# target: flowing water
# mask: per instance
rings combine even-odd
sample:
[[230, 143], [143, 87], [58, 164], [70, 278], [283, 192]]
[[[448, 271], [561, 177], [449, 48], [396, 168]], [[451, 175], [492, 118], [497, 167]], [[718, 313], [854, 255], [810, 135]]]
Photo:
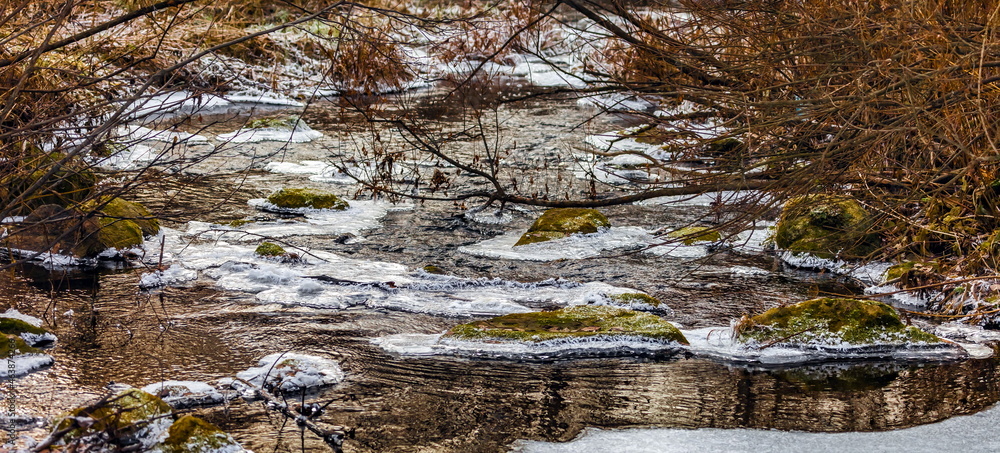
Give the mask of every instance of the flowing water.
[[[51, 417], [104, 394], [109, 381], [138, 386], [169, 379], [209, 381], [232, 376], [268, 353], [291, 351], [339, 360], [348, 376], [345, 383], [300, 397], [331, 403], [321, 421], [350, 429], [344, 451], [369, 452], [406, 451], [449, 452], [507, 451], [517, 439], [569, 441], [589, 427], [756, 428], [820, 432], [879, 431], [909, 427], [982, 411], [1000, 399], [998, 359], [973, 359], [950, 363], [852, 362], [780, 368], [737, 366], [687, 355], [522, 362], [390, 355], [370, 340], [394, 334], [433, 334], [470, 319], [466, 313], [448, 315], [360, 303], [337, 309], [265, 302], [248, 291], [220, 289], [219, 280], [202, 279], [150, 292], [139, 290], [139, 279], [146, 269], [67, 270], [55, 271], [28, 265], [0, 275], [7, 305], [45, 320], [59, 338], [53, 367], [19, 379], [18, 412]], [[517, 282], [594, 282], [646, 291], [674, 309], [668, 319], [687, 328], [727, 326], [732, 318], [823, 293], [849, 294], [861, 290], [854, 282], [831, 276], [786, 269], [765, 253], [721, 253], [698, 259], [678, 258], [665, 254], [606, 252], [600, 258], [524, 261], [473, 255], [457, 249], [527, 228], [538, 210], [508, 211], [499, 216], [508, 222], [486, 223], [470, 220], [469, 207], [449, 202], [424, 202], [385, 211], [375, 228], [315, 230], [281, 239], [306, 249], [349, 258], [346, 268], [376, 261], [401, 265], [392, 278], [417, 278], [409, 271], [433, 264], [452, 276], [472, 279], [485, 277]], [[350, 196], [356, 187], [308, 179], [309, 175], [260, 171], [267, 162], [340, 161], [368, 130], [344, 119], [335, 104], [312, 105], [302, 118], [328, 136], [317, 143], [291, 145], [280, 152], [275, 145], [231, 145], [216, 156], [177, 174], [151, 181], [142, 200], [168, 217], [164, 225], [185, 232], [181, 215], [195, 213], [194, 220], [221, 223], [246, 216], [268, 217], [246, 203], [283, 186], [321, 187]], [[572, 161], [572, 151], [592, 130], [572, 128], [596, 113], [567, 100], [533, 103], [502, 111], [505, 140], [525, 152], [515, 159], [527, 175], [543, 161]], [[322, 442], [256, 403], [238, 402], [195, 410], [254, 451], [329, 451]], [[602, 209], [615, 225], [646, 228], [677, 227], [711, 215], [700, 206], [641, 204]], [[531, 183], [586, 194], [590, 183], [573, 176], [574, 168], [567, 166], [540, 176]], [[439, 106], [416, 103], [445, 129], [461, 124]], [[232, 131], [238, 123], [221, 116], [204, 131], [209, 135]], [[631, 125], [624, 119], [604, 116], [593, 127], [601, 132]], [[473, 186], [472, 181], [455, 179], [455, 188]], [[370, 281], [383, 282], [388, 277], [371, 274]], [[475, 297], [475, 289], [455, 297]]]

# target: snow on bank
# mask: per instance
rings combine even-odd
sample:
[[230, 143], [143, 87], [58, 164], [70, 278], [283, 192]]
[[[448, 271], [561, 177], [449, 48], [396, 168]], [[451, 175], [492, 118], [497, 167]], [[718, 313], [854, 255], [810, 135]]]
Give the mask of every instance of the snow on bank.
[[588, 428], [574, 440], [564, 443], [533, 441], [516, 441], [511, 451], [519, 453], [546, 453], [614, 451], [632, 453], [663, 453], [704, 451], [757, 453], [763, 450], [776, 453], [815, 452], [858, 453], [935, 453], [949, 451], [984, 452], [1000, 451], [1000, 438], [995, 435], [996, 427], [1000, 422], [1000, 405], [976, 414], [949, 418], [941, 422], [892, 431], [878, 432], [820, 433], [751, 429], [725, 429], [713, 428], [691, 429], [649, 429], [607, 430]]

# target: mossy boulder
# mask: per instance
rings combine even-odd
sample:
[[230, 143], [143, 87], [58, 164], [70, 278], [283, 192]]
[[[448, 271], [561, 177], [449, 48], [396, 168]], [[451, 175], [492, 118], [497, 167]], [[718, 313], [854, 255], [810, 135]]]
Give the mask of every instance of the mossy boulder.
[[51, 204], [64, 207], [74, 205], [90, 198], [94, 192], [98, 179], [88, 165], [77, 159], [70, 159], [60, 163], [66, 156], [61, 153], [47, 153], [35, 147], [26, 146], [17, 168], [4, 172], [4, 176], [0, 178], [0, 201], [9, 206], [17, 197], [22, 195], [49, 172], [55, 164], [61, 164], [60, 168], [44, 182], [41, 189], [25, 197], [14, 210], [15, 214], [24, 215], [41, 206]]
[[446, 273], [443, 269], [436, 265], [426, 265], [421, 269], [425, 272], [429, 274], [442, 275], [446, 274]]
[[518, 246], [568, 237], [573, 234], [589, 234], [598, 232], [600, 228], [610, 227], [610, 223], [604, 215], [595, 209], [579, 208], [555, 208], [545, 211], [521, 237], [514, 246]]
[[941, 343], [942, 339], [911, 326], [906, 326], [893, 308], [883, 302], [841, 298], [819, 298], [784, 307], [777, 307], [743, 321], [736, 328], [737, 339], [741, 342], [767, 346], [779, 344], [797, 346], [848, 345], [902, 345], [916, 343]]
[[147, 427], [152, 423], [162, 423], [171, 416], [171, 409], [169, 405], [159, 398], [138, 389], [127, 389], [108, 399], [107, 403], [75, 409], [56, 424], [56, 430], [70, 428], [73, 423], [71, 417], [89, 417], [95, 421], [88, 427], [79, 427], [70, 431], [65, 438], [71, 440], [98, 433], [108, 433], [117, 438], [134, 438], [141, 437], [148, 432]]
[[229, 435], [213, 424], [192, 415], [185, 415], [173, 423], [167, 431], [168, 435], [164, 441], [154, 446], [151, 451], [159, 453], [195, 453], [229, 451], [243, 451], [242, 447]]
[[589, 305], [582, 305], [546, 312], [522, 313], [506, 315], [486, 320], [471, 322], [454, 327], [446, 333], [444, 337], [470, 340], [538, 342], [555, 339], [589, 337], [601, 335], [610, 336], [636, 336], [685, 344], [689, 343], [679, 330], [670, 323], [655, 315], [616, 307]]
[[347, 210], [350, 207], [347, 201], [331, 193], [307, 188], [283, 188], [267, 197], [267, 201], [278, 208], [291, 209], [309, 208], [318, 209]]
[[15, 335], [23, 339], [28, 345], [33, 346], [44, 345], [55, 340], [55, 336], [45, 329], [38, 327], [19, 319], [11, 318], [0, 318], [0, 333], [8, 335]]
[[87, 212], [94, 210], [100, 205], [104, 203], [104, 206], [96, 210], [101, 219], [102, 225], [116, 223], [120, 220], [126, 220], [135, 224], [141, 231], [143, 235], [148, 236], [156, 235], [160, 229], [159, 222], [143, 204], [127, 201], [117, 197], [108, 199], [106, 198], [100, 200], [96, 200], [86, 203], [81, 206], [81, 210]]
[[621, 293], [617, 294], [609, 295], [608, 298], [615, 302], [627, 305], [636, 304], [642, 304], [649, 305], [653, 307], [658, 307], [662, 304], [657, 298], [643, 293]]
[[276, 244], [269, 242], [263, 242], [257, 246], [254, 252], [257, 255], [267, 257], [279, 257], [286, 256], [287, 252], [280, 246]]
[[720, 233], [712, 228], [693, 226], [689, 226], [674, 231], [667, 234], [668, 237], [681, 240], [684, 245], [692, 245], [700, 243], [712, 243], [720, 241], [722, 237]]
[[822, 258], [847, 257], [864, 257], [876, 251], [880, 244], [878, 236], [869, 232], [872, 222], [869, 214], [855, 199], [826, 195], [809, 195], [792, 199], [786, 205], [776, 226], [774, 241], [778, 247], [789, 251], [810, 253]]
[[[4, 338], [0, 338], [0, 357], [5, 357], [3, 358], [27, 354], [40, 354], [43, 352], [36, 348], [29, 346], [19, 335], [13, 334], [9, 334], [3, 333]], [[13, 350], [11, 347], [11, 340], [13, 340]]]

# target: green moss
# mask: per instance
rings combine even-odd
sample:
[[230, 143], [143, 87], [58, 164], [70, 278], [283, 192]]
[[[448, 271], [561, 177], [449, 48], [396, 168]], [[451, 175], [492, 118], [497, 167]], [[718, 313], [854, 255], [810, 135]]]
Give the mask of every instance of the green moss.
[[295, 209], [300, 208], [328, 209], [339, 210], [347, 210], [350, 206], [346, 201], [331, 193], [312, 189], [302, 188], [284, 188], [274, 193], [267, 198], [268, 202], [278, 207]]
[[126, 219], [132, 222], [139, 227], [144, 235], [149, 236], [157, 234], [160, 228], [157, 219], [153, 218], [152, 214], [146, 207], [139, 203], [127, 201], [120, 198], [112, 198], [99, 212], [108, 219], [104, 219], [109, 223], [119, 219]]
[[774, 241], [778, 247], [795, 252], [807, 252], [823, 258], [832, 258], [837, 256], [852, 257], [863, 257], [877, 250], [879, 243], [878, 236], [867, 232], [871, 225], [871, 220], [867, 212], [857, 201], [846, 198], [824, 195], [810, 195], [793, 199], [787, 203], [776, 226]]
[[291, 116], [290, 117], [276, 118], [263, 118], [251, 120], [247, 123], [246, 128], [255, 129], [271, 128], [280, 129], [293, 129], [299, 121], [299, 117]]
[[905, 276], [909, 272], [914, 269], [916, 263], [911, 261], [891, 266], [886, 272], [884, 278], [885, 282], [894, 281], [898, 280]]
[[751, 318], [745, 325], [737, 328], [738, 339], [743, 342], [752, 341], [763, 344], [835, 344], [843, 342], [854, 345], [877, 344], [900, 344], [916, 342], [939, 343], [940, 339], [917, 328], [904, 325], [893, 308], [881, 302], [839, 298], [819, 298], [784, 307], [774, 308]]
[[588, 234], [595, 233], [601, 228], [609, 227], [610, 223], [606, 217], [595, 209], [577, 208], [554, 208], [546, 211], [538, 218], [524, 235], [518, 241], [515, 246], [523, 245], [567, 237], [573, 234]]
[[228, 223], [229, 226], [236, 228], [252, 223], [254, 221], [247, 219], [237, 219], [229, 222]]
[[[108, 432], [116, 436], [123, 437], [134, 435], [143, 427], [144, 423], [152, 419], [171, 415], [171, 407], [157, 397], [137, 389], [128, 389], [114, 396], [106, 403], [98, 406], [78, 408], [70, 412], [69, 417], [87, 416], [95, 420], [94, 424], [85, 428], [78, 428], [71, 431], [66, 435], [66, 439], [72, 439], [93, 433], [102, 432]], [[72, 421], [67, 417], [57, 423], [57, 430], [61, 430], [72, 426]]]
[[624, 304], [645, 304], [656, 307], [662, 303], [657, 299], [649, 295], [642, 293], [622, 293], [620, 294], [614, 294], [607, 297], [612, 300]]
[[185, 415], [173, 423], [168, 430], [168, 437], [160, 444], [153, 447], [152, 451], [166, 453], [190, 453], [203, 452], [221, 449], [225, 447], [239, 445], [227, 434], [213, 424], [192, 415]]
[[434, 274], [443, 275], [445, 274], [444, 270], [439, 267], [435, 265], [426, 265], [421, 269], [425, 272], [430, 274]]
[[[4, 333], [5, 338], [0, 338], [0, 357], [5, 357], [34, 353], [43, 353], [38, 349], [28, 346], [22, 338], [15, 334], [8, 334]], [[14, 347], [12, 352], [11, 345], [11, 339], [14, 343]]]
[[[86, 231], [85, 237], [74, 249], [74, 253], [79, 256], [94, 256], [107, 249], [112, 248], [122, 249], [141, 245], [145, 236], [154, 235], [159, 232], [159, 223], [143, 205], [118, 198], [106, 198], [92, 199], [80, 205], [79, 209], [84, 212], [97, 211], [97, 222], [93, 229]], [[100, 204], [105, 204], [100, 209], [96, 209]]]
[[730, 138], [723, 138], [711, 141], [705, 145], [705, 153], [711, 156], [719, 156], [729, 154], [740, 150], [745, 147], [740, 139]]
[[541, 341], [563, 338], [585, 337], [599, 335], [631, 335], [678, 342], [684, 344], [688, 344], [682, 333], [669, 323], [654, 315], [615, 307], [584, 305], [547, 312], [524, 313], [512, 314], [481, 321], [476, 321], [454, 327], [445, 336], [454, 338], [478, 340]]
[[261, 256], [270, 257], [275, 257], [286, 256], [287, 252], [280, 246], [276, 244], [269, 242], [263, 242], [256, 248], [254, 253]]
[[[65, 207], [87, 200], [92, 196], [98, 179], [88, 165], [76, 159], [66, 161], [44, 184], [42, 188], [20, 202], [19, 206], [9, 206], [14, 208], [13, 213], [23, 215], [38, 207], [49, 204]], [[57, 163], [66, 156], [61, 153], [46, 153], [34, 146], [27, 146], [26, 154], [19, 163], [18, 168], [24, 172], [10, 171], [0, 178], [0, 200], [6, 205], [10, 205], [15, 198], [22, 194], [48, 173], [53, 165]], [[38, 169], [29, 172], [28, 169]]]
[[0, 318], [0, 333], [12, 335], [19, 335], [26, 332], [28, 333], [41, 335], [49, 332], [44, 329], [33, 325], [19, 319], [9, 318]]
[[711, 228], [705, 227], [690, 226], [679, 229], [668, 234], [667, 237], [681, 239], [684, 245], [692, 245], [697, 243], [710, 242], [719, 242], [722, 238], [721, 234], [717, 231]]

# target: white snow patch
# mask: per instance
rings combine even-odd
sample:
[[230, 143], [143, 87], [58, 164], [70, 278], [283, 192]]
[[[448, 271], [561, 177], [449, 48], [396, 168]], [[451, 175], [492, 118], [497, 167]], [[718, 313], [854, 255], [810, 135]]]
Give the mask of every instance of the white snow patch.
[[116, 130], [116, 134], [123, 140], [132, 141], [155, 141], [167, 143], [209, 144], [209, 139], [202, 135], [197, 135], [184, 132], [178, 132], [162, 130], [154, 130], [138, 125], [131, 124], [121, 126]]
[[140, 278], [139, 287], [143, 289], [148, 289], [171, 285], [175, 285], [186, 282], [196, 280], [198, 276], [196, 271], [184, 268], [180, 266], [174, 265], [165, 269], [143, 274]]
[[6, 369], [13, 363], [15, 376], [23, 376], [37, 370], [50, 366], [54, 363], [53, 357], [47, 354], [33, 353], [19, 354], [11, 358], [0, 359]]
[[132, 170], [142, 168], [155, 161], [161, 155], [161, 151], [149, 146], [138, 144], [130, 144], [126, 148], [116, 152], [107, 157], [98, 159], [94, 162], [94, 165], [105, 169], [120, 170]]
[[203, 112], [231, 105], [230, 102], [221, 97], [213, 95], [197, 95], [193, 93], [184, 91], [158, 94], [138, 101], [132, 105], [133, 111], [129, 117], [130, 119], [139, 118], [155, 114], [161, 115], [170, 113], [187, 114]]
[[16, 319], [37, 327], [41, 327], [44, 321], [39, 318], [24, 314], [13, 308], [8, 308], [4, 313], [0, 314], [0, 317], [7, 318]]
[[817, 257], [811, 254], [782, 251], [779, 256], [786, 263], [794, 267], [807, 269], [826, 270], [842, 275], [850, 276], [868, 285], [873, 285], [882, 281], [882, 277], [892, 265], [884, 262], [874, 262], [866, 264], [853, 263], [837, 259], [828, 259]]

